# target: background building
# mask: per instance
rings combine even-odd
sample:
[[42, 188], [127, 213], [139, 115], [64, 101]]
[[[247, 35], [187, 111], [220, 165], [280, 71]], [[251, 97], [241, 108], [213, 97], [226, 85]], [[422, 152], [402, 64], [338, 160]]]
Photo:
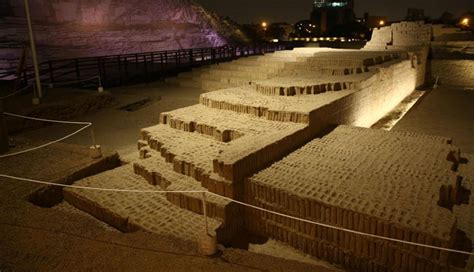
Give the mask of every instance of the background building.
[[354, 0], [314, 0], [313, 10], [311, 14], [311, 21], [317, 25], [320, 33], [318, 34], [325, 35], [330, 31], [337, 26], [349, 24], [353, 23], [355, 19], [354, 8]]
[[294, 29], [294, 33], [295, 37], [314, 37], [318, 35], [319, 33], [319, 29], [317, 25], [310, 20], [303, 20], [296, 23]]

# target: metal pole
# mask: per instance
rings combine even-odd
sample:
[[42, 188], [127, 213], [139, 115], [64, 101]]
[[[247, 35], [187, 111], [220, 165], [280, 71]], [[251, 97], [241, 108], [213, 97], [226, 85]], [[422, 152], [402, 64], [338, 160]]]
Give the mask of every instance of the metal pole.
[[8, 136], [8, 132], [6, 126], [6, 124], [4, 120], [3, 109], [3, 102], [4, 101], [0, 100], [0, 154], [3, 153], [7, 152], [9, 148]]
[[29, 36], [31, 50], [34, 68], [35, 72], [36, 90], [37, 98], [42, 98], [41, 79], [40, 81], [39, 68], [37, 58], [36, 48], [35, 44], [33, 31], [32, 26], [32, 21], [31, 19], [28, 0], [24, 0], [25, 8], [27, 19], [28, 24]]

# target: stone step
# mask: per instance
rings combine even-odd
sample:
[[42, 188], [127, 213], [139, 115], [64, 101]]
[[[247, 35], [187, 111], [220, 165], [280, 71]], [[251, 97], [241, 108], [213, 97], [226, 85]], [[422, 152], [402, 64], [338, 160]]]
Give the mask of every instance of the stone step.
[[[161, 157], [159, 153], [151, 151], [149, 158], [138, 160], [132, 164], [135, 174], [142, 176], [148, 183], [155, 186], [159, 189], [170, 191], [208, 191], [208, 189], [202, 187], [200, 183], [192, 177], [181, 174], [173, 169], [173, 164], [166, 162], [165, 158]], [[193, 212], [199, 214], [203, 214], [202, 197], [201, 193], [171, 193], [166, 195], [166, 199], [179, 207]], [[207, 212], [208, 216], [225, 221], [231, 221], [233, 215], [230, 207], [228, 207], [231, 202], [212, 194], [206, 194]]]
[[407, 54], [398, 52], [383, 52], [361, 51], [355, 51], [344, 54], [339, 53], [335, 52], [326, 52], [318, 54], [313, 57], [308, 59], [307, 64], [312, 67], [339, 67], [343, 68], [360, 67], [364, 67], [371, 66], [384, 63], [396, 59], [407, 59]]
[[271, 54], [263, 56], [254, 56], [212, 66], [179, 75], [176, 79], [168, 81], [181, 86], [188, 87], [201, 88], [205, 90], [210, 91], [226, 88], [250, 84], [255, 80], [263, 80], [277, 75], [283, 68], [287, 61], [294, 61], [300, 58], [303, 62], [306, 58], [293, 55], [295, 53], [291, 51], [281, 54]]
[[[173, 164], [173, 169], [177, 172], [184, 175], [189, 176], [200, 182], [204, 185], [208, 183], [214, 171], [213, 161], [223, 150], [229, 144], [223, 142], [217, 141], [210, 137], [197, 133], [190, 133], [182, 130], [174, 129], [168, 125], [160, 124], [155, 126], [147, 128], [141, 130], [142, 140], [146, 142], [151, 149], [159, 152], [166, 161]], [[224, 190], [225, 195], [231, 195], [233, 194], [230, 182], [227, 182], [227, 192]]]
[[206, 79], [211, 78], [217, 78], [221, 80], [233, 78], [246, 79], [247, 81], [259, 79], [266, 79], [275, 75], [276, 75], [276, 71], [268, 70], [264, 72], [253, 71], [249, 70], [235, 70], [233, 71], [229, 70], [211, 69], [208, 75], [201, 77]]
[[258, 66], [254, 66], [238, 65], [227, 67], [220, 67], [221, 70], [228, 71], [241, 71], [257, 73], [269, 73], [276, 74], [282, 70], [284, 66], [283, 64], [279, 67], [272, 67]]
[[[255, 86], [241, 86], [239, 87], [226, 89], [205, 93], [200, 96], [200, 103], [209, 107], [224, 110], [228, 110], [240, 113], [248, 114], [274, 121], [302, 123], [309, 123], [311, 113], [320, 108], [336, 101], [357, 91], [359, 89], [355, 88], [333, 92], [324, 92], [317, 95], [305, 96], [300, 95], [294, 96], [267, 95], [260, 93], [255, 90]], [[363, 83], [368, 85], [368, 82]]]
[[160, 152], [168, 161], [173, 163], [176, 172], [192, 177], [201, 182], [202, 186], [213, 192], [230, 197], [239, 195], [241, 188], [239, 184], [247, 177], [257, 170], [284, 156], [295, 149], [305, 141], [311, 138], [311, 131], [306, 125], [287, 122], [277, 122], [232, 112], [225, 112], [200, 105], [196, 105], [160, 115], [162, 124], [143, 130], [143, 143]]
[[225, 112], [203, 106], [203, 105], [198, 104], [190, 107], [183, 108], [169, 112], [160, 113], [160, 123], [169, 125], [172, 128], [189, 132], [194, 132], [213, 137], [215, 140], [223, 142], [229, 142], [239, 138], [244, 135], [243, 128], [247, 127], [248, 123], [248, 119], [244, 118], [243, 123], [239, 123], [241, 115], [230, 112]]
[[355, 79], [348, 76], [346, 80], [339, 77], [323, 77], [323, 76], [316, 78], [303, 77], [299, 76], [299, 77], [294, 76], [292, 77], [280, 77], [268, 80], [260, 81], [255, 82], [255, 90], [260, 93], [266, 95], [294, 96], [297, 95], [315, 95], [327, 92], [334, 91], [353, 90], [357, 88], [358, 84], [350, 79], [354, 80]]
[[[204, 228], [204, 220], [202, 216], [193, 212], [183, 209], [168, 201], [165, 194], [155, 193], [143, 193], [109, 192], [67, 188], [64, 192], [64, 197], [67, 202], [79, 209], [90, 214], [124, 232], [132, 232], [140, 230], [166, 235], [170, 235], [178, 238], [195, 242], [196, 238], [200, 236]], [[92, 187], [150, 191], [159, 189], [149, 183], [142, 177], [133, 173], [133, 165], [127, 165], [75, 182], [77, 186]], [[222, 224], [218, 219], [208, 218], [210, 233], [217, 233], [218, 239], [221, 235], [219, 228]]]
[[224, 111], [207, 107], [203, 105], [198, 104], [196, 105], [179, 109], [169, 112], [165, 112], [160, 115], [160, 123], [168, 125], [173, 128], [189, 132], [195, 132], [213, 137], [215, 140], [223, 142], [230, 142], [245, 136], [260, 137], [274, 131], [289, 131], [295, 128], [302, 128], [305, 126], [292, 123], [270, 121], [265, 119], [237, 113], [230, 111]]

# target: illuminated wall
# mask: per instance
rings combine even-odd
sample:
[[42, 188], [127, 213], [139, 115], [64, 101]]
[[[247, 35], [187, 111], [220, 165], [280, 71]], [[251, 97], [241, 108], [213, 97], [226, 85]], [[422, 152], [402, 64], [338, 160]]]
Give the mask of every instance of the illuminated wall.
[[316, 124], [324, 123], [327, 124], [340, 124], [353, 125], [363, 127], [370, 127], [388, 113], [404, 99], [415, 90], [417, 82], [417, 76], [419, 69], [413, 67], [411, 59], [383, 68], [377, 68], [378, 73], [367, 80], [359, 83], [361, 90], [327, 105], [311, 114], [310, 121]]

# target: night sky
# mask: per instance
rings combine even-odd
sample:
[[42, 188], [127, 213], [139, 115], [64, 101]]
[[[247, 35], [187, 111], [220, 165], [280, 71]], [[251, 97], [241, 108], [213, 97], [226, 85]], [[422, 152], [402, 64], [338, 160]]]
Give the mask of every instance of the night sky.
[[[228, 16], [240, 23], [259, 22], [263, 20], [271, 22], [287, 22], [294, 23], [303, 19], [308, 19], [312, 8], [312, 0], [194, 0], [207, 8], [216, 12], [222, 16]], [[459, 16], [463, 12], [469, 10], [474, 10], [474, 0], [372, 0], [355, 0], [356, 14], [360, 18], [366, 10], [372, 15], [388, 16], [390, 20], [399, 20], [405, 17], [408, 7], [420, 8], [425, 10], [425, 15], [434, 18], [439, 18], [443, 11], [448, 11]]]

